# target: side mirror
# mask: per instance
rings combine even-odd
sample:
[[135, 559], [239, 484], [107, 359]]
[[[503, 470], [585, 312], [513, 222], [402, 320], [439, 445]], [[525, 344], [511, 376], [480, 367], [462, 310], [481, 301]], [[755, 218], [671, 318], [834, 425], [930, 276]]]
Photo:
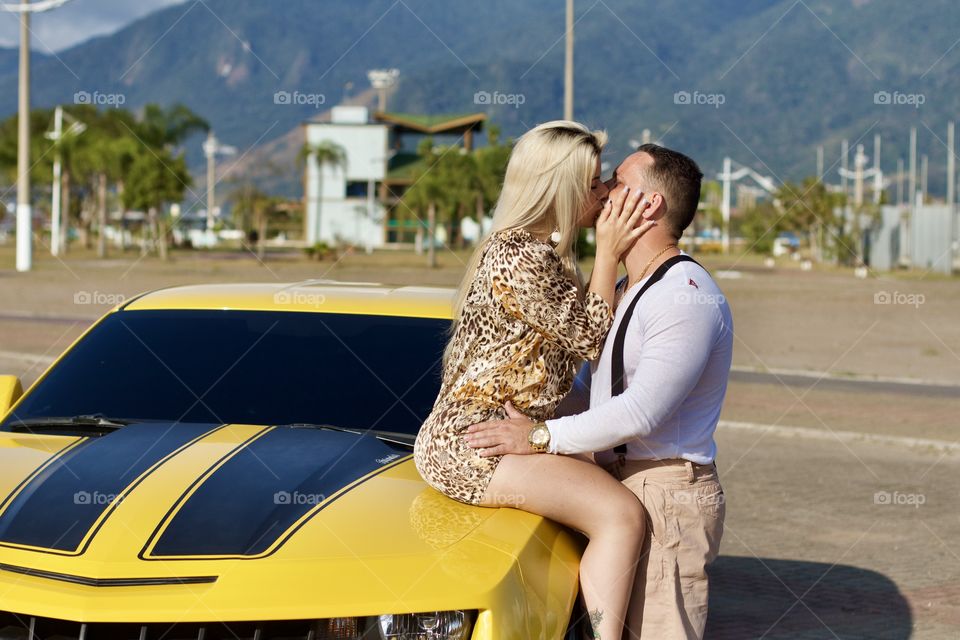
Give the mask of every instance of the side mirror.
[[0, 375], [0, 419], [3, 419], [13, 406], [20, 398], [23, 394], [23, 390], [21, 382], [18, 376], [12, 375]]

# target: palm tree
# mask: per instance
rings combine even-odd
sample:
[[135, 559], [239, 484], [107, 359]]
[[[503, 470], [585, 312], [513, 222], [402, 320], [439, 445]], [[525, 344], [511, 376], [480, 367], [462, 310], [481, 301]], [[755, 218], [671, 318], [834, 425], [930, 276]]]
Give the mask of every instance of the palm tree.
[[316, 199], [316, 218], [310, 222], [309, 213], [309, 203], [306, 212], [308, 223], [307, 240], [309, 245], [311, 239], [315, 242], [320, 238], [320, 213], [322, 201], [322, 171], [324, 166], [346, 168], [346, 152], [343, 147], [329, 140], [324, 140], [314, 144], [307, 142], [303, 145], [298, 156], [298, 163], [308, 166], [312, 161], [318, 168], [317, 194]]
[[78, 180], [83, 179], [89, 186], [88, 193], [96, 194], [97, 246], [97, 255], [101, 258], [106, 257], [107, 195], [108, 185], [111, 181], [118, 185], [118, 191], [122, 191], [120, 186], [138, 154], [139, 144], [132, 136], [113, 133], [107, 128], [95, 127], [87, 137], [83, 146], [78, 149], [76, 164], [79, 169]]
[[182, 104], [175, 104], [166, 109], [159, 105], [150, 103], [144, 106], [136, 128], [138, 137], [147, 145], [154, 148], [174, 148], [193, 133], [208, 131], [210, 127], [208, 122]]

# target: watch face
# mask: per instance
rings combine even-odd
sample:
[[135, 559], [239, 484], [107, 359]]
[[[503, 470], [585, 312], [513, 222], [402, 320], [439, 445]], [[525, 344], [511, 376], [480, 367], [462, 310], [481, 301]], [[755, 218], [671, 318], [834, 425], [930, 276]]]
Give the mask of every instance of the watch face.
[[549, 430], [543, 427], [538, 427], [532, 434], [532, 440], [535, 444], [540, 445], [544, 445], [548, 443], [550, 435]]

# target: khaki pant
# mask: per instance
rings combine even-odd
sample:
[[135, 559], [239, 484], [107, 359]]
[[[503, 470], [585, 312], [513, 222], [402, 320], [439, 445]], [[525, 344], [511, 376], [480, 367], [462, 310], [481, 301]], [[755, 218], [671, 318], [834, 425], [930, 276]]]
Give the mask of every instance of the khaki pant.
[[640, 461], [627, 460], [606, 465], [606, 469], [639, 497], [647, 512], [648, 534], [641, 553], [624, 636], [630, 640], [702, 639], [707, 618], [708, 584], [706, 568], [718, 555], [725, 514], [724, 494], [714, 465], [700, 465], [682, 460]]

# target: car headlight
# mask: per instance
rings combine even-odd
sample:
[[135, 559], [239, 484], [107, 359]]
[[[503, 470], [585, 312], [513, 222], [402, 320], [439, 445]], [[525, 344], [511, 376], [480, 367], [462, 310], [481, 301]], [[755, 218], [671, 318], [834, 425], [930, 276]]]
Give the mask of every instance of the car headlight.
[[388, 614], [379, 616], [379, 628], [382, 640], [466, 640], [471, 634], [473, 612], [458, 610], [429, 612], [407, 614]]

